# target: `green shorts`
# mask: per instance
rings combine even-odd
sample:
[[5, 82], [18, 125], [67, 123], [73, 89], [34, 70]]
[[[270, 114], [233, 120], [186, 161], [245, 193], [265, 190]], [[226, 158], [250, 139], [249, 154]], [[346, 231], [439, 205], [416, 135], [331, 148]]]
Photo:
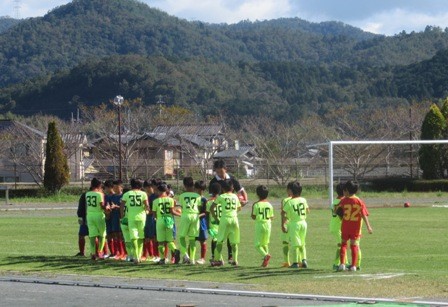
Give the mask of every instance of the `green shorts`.
[[174, 242], [173, 229], [171, 226], [171, 228], [167, 227], [167, 226], [163, 218], [158, 218], [156, 222], [156, 233], [157, 241], [160, 242]]
[[264, 246], [268, 245], [270, 241], [271, 229], [271, 222], [269, 221], [267, 222], [256, 222], [255, 225], [255, 246]]
[[331, 219], [329, 228], [330, 232], [335, 240], [336, 243], [341, 243], [341, 224], [342, 222], [338, 215], [337, 217], [332, 217]]
[[199, 236], [199, 218], [198, 214], [183, 214], [180, 220], [180, 224], [179, 237], [192, 237], [194, 238]]
[[134, 239], [144, 239], [144, 229], [146, 220], [135, 220], [129, 219], [128, 223], [129, 231], [129, 235], [131, 240]]
[[288, 231], [289, 235], [289, 241], [292, 247], [298, 247], [305, 246], [305, 242], [307, 230], [307, 225], [306, 221], [302, 221], [298, 222], [290, 222]]
[[122, 232], [123, 238], [125, 242], [126, 243], [132, 242], [131, 241], [130, 235], [129, 231], [129, 227], [128, 224], [125, 224], [121, 223], [120, 225]]
[[229, 239], [230, 243], [233, 244], [239, 244], [240, 242], [240, 232], [238, 218], [228, 218], [222, 217], [220, 221], [220, 222], [218, 230], [217, 241], [221, 243], [225, 241], [227, 239]]
[[210, 236], [213, 240], [216, 240], [217, 238], [217, 236], [219, 228], [219, 224], [214, 224], [210, 223], [208, 228], [208, 232]]
[[106, 228], [105, 215], [102, 213], [96, 213], [92, 214], [92, 213], [87, 215], [87, 224], [89, 231], [89, 237], [105, 237], [106, 235]]

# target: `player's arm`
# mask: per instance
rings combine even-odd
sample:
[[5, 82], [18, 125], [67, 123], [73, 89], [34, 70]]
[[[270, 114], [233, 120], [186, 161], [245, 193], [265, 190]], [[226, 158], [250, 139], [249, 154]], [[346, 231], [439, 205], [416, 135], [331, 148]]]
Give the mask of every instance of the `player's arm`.
[[210, 212], [209, 212], [214, 219], [215, 220], [217, 220], [216, 211], [215, 209], [217, 205], [214, 201], [210, 208]]
[[148, 199], [145, 199], [144, 202], [145, 210], [148, 215], [150, 212], [149, 203]]
[[123, 218], [124, 216], [124, 211], [126, 202], [122, 200], [120, 204], [120, 217]]
[[255, 204], [256, 204], [255, 202], [252, 206], [251, 214], [251, 218], [254, 220], [256, 220], [256, 214], [255, 216], [254, 212]]
[[181, 216], [181, 212], [180, 214], [179, 212], [175, 207], [171, 207], [170, 210], [171, 214], [175, 216]]
[[366, 225], [367, 229], [370, 235], [371, 234], [373, 233], [373, 230], [370, 224], [367, 216], [366, 215], [362, 215], [362, 218]]
[[282, 207], [281, 216], [282, 230], [285, 234], [287, 232], [286, 229], [285, 225], [287, 220], [286, 217], [286, 213], [283, 209]]

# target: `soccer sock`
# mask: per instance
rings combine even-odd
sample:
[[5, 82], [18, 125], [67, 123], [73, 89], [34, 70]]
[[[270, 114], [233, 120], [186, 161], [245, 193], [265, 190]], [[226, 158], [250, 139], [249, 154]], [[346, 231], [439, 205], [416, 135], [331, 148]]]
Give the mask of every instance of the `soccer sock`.
[[159, 245], [159, 244], [155, 239], [151, 239], [153, 240], [153, 248], [154, 256], [156, 257], [160, 257], [159, 248], [158, 249]]
[[216, 245], [216, 251], [214, 260], [222, 260], [222, 252], [223, 244], [222, 242], [218, 242]]
[[201, 248], [201, 259], [205, 259], [207, 249], [207, 245], [205, 241], [201, 241], [203, 242], [200, 242]]
[[158, 250], [160, 255], [164, 255], [165, 253], [165, 244], [161, 243], [163, 244], [159, 244], [158, 246]]
[[138, 247], [138, 251], [137, 256], [138, 254], [138, 259], [140, 260], [142, 256], [144, 247], [144, 239], [138, 239], [137, 241]]
[[105, 243], [105, 237], [99, 237], [98, 242], [98, 252], [103, 251], [103, 254], [107, 254], [108, 253], [107, 249], [107, 245]]
[[148, 239], [144, 239], [143, 244], [142, 257], [146, 257], [145, 258], [149, 256], [150, 254], [149, 241]]
[[183, 256], [187, 254], [187, 248], [186, 237], [179, 237], [180, 249], [181, 255]]
[[126, 246], [123, 238], [120, 238], [120, 248], [122, 256], [123, 256], [127, 254]]
[[340, 253], [341, 249], [339, 246], [336, 251], [336, 256], [334, 261], [334, 265], [335, 265], [339, 266], [341, 262], [340, 261]]
[[345, 264], [346, 254], [347, 247], [347, 243], [346, 242], [341, 244], [340, 253], [340, 262], [341, 264]]
[[189, 256], [192, 261], [196, 260], [195, 259], [196, 249], [196, 242], [195, 238], [191, 238], [193, 239], [190, 239], [189, 244]]
[[301, 261], [305, 259], [307, 259], [306, 246], [304, 245], [300, 247], [299, 246], [300, 255], [300, 259]]
[[358, 260], [356, 264], [357, 268], [360, 268], [361, 266], [362, 254], [359, 244], [358, 246]]
[[238, 261], [238, 244], [233, 244], [231, 245], [233, 256], [233, 261], [237, 263]]
[[154, 257], [155, 256], [154, 249], [154, 243], [152, 239], [149, 239], [147, 242], [148, 255], [151, 257]]
[[170, 250], [173, 254], [176, 249], [176, 246], [174, 242], [168, 242], [167, 245], [169, 250]]
[[266, 253], [266, 255], [269, 254], [269, 246], [268, 245], [264, 245], [263, 247]]
[[217, 244], [217, 241], [214, 239], [213, 241], [212, 239], [211, 246], [212, 259], [216, 259], [213, 257], [215, 256], [215, 252]]
[[167, 243], [164, 243], [165, 247], [164, 252], [164, 258], [167, 259], [168, 258], [168, 254], [169, 250], [168, 245]]
[[132, 242], [125, 242], [126, 247], [127, 251], [127, 255], [130, 257], [133, 257], [134, 253], [134, 248]]
[[282, 248], [283, 254], [283, 258], [285, 263], [289, 263], [289, 243], [287, 242], [283, 242], [283, 250]]
[[114, 245], [115, 255], [117, 256], [122, 254], [121, 251], [120, 239], [117, 237], [115, 237], [114, 240]]
[[358, 250], [358, 245], [354, 244], [351, 245], [352, 261], [352, 265], [356, 266], [357, 264], [358, 258], [358, 254], [359, 248]]
[[267, 254], [263, 246], [259, 245], [256, 245], [256, 249], [263, 257]]
[[111, 255], [115, 255], [114, 243], [114, 239], [107, 239], [107, 244]]
[[89, 237], [90, 249], [91, 256], [92, 255], [96, 255], [97, 250], [96, 249], [96, 237]]
[[139, 259], [140, 256], [139, 253], [138, 239], [131, 239], [131, 241], [133, 248], [134, 253], [133, 254], [134, 259]]
[[78, 244], [79, 248], [79, 252], [83, 255], [85, 254], [85, 237], [83, 236], [79, 236]]
[[290, 248], [292, 249], [293, 263], [298, 263], [299, 261], [299, 247], [292, 246], [294, 247]]
[[232, 257], [233, 259], [232, 254], [232, 248], [229, 240], [227, 240], [228, 257], [229, 261]]

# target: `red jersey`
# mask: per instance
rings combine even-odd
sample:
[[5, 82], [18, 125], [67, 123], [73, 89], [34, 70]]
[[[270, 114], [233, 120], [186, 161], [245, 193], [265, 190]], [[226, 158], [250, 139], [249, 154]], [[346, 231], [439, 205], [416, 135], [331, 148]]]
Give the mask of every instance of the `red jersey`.
[[343, 208], [344, 212], [341, 229], [343, 239], [346, 240], [353, 239], [351, 240], [356, 240], [361, 236], [362, 218], [364, 216], [368, 216], [369, 214], [365, 204], [361, 199], [354, 195], [350, 197], [344, 197], [340, 202], [338, 206]]

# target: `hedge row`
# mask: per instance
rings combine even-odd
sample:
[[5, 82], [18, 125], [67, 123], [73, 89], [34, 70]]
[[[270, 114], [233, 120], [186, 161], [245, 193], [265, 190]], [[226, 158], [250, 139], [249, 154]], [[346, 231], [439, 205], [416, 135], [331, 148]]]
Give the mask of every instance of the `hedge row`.
[[448, 192], [448, 179], [428, 180], [412, 180], [408, 178], [386, 178], [384, 179], [377, 179], [368, 181], [362, 184], [364, 190], [368, 190], [381, 192], [382, 191], [401, 192], [405, 191], [422, 192], [434, 192], [441, 191]]

